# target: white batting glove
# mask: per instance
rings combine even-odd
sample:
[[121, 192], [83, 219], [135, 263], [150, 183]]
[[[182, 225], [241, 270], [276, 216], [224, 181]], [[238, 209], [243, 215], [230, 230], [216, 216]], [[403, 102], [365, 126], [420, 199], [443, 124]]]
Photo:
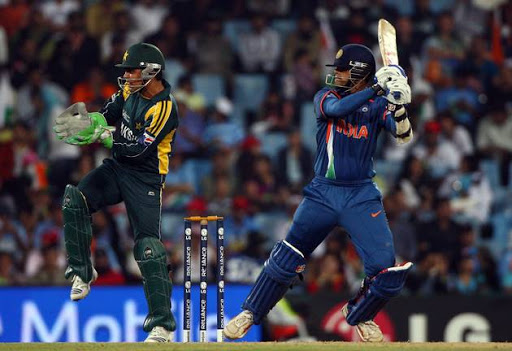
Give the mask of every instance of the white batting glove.
[[391, 80], [386, 82], [386, 88], [388, 92], [385, 96], [386, 100], [391, 104], [400, 105], [409, 104], [411, 101], [411, 90], [409, 84], [408, 86], [407, 78], [402, 76], [403, 77], [396, 77]]

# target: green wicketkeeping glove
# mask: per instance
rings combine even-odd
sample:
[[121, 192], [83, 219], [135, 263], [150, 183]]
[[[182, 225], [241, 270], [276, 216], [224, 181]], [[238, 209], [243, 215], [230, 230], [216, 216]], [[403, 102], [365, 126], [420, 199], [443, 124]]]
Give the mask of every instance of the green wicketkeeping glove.
[[102, 114], [97, 112], [93, 112], [88, 114], [91, 121], [91, 125], [85, 129], [66, 139], [65, 138], [65, 142], [76, 145], [85, 145], [90, 144], [96, 142], [101, 142], [104, 146], [108, 148], [112, 148], [113, 141], [112, 133], [116, 128], [108, 126], [105, 118]]
[[69, 144], [78, 145], [87, 145], [96, 142], [100, 142], [108, 148], [112, 148], [113, 142], [112, 132], [116, 129], [108, 125], [104, 116], [99, 112], [88, 113], [83, 102], [79, 102], [72, 105], [56, 118], [56, 124], [53, 129], [56, 133], [58, 138]]

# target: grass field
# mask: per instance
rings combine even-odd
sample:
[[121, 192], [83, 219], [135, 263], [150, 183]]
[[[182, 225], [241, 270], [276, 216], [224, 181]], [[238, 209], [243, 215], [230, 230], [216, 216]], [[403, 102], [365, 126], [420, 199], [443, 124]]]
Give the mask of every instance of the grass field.
[[200, 344], [196, 343], [188, 344], [153, 344], [131, 343], [16, 343], [0, 344], [0, 351], [81, 351], [143, 351], [147, 350], [156, 351], [196, 351], [244, 351], [248, 350], [267, 351], [364, 351], [391, 351], [406, 350], [417, 351], [466, 350], [470, 351], [489, 350], [512, 350], [512, 343], [393, 343], [369, 344], [342, 342], [285, 343], [264, 342], [266, 343], [218, 343]]

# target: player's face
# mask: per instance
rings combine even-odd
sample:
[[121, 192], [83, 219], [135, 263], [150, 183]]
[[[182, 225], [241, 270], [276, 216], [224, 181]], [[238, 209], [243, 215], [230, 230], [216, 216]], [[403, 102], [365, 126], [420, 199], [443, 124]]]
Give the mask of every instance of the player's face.
[[131, 91], [133, 91], [139, 89], [142, 84], [143, 86], [142, 73], [142, 69], [126, 69], [123, 78], [125, 78], [128, 85]]
[[[351, 77], [350, 71], [349, 70], [341, 71], [337, 69], [336, 68], [334, 72], [335, 74], [335, 84], [338, 86], [346, 86], [350, 85], [348, 83]], [[351, 93], [357, 92], [365, 88], [366, 82], [365, 84], [364, 80], [361, 80], [355, 84], [349, 91]]]
[[335, 77], [335, 81], [334, 81], [337, 86], [346, 86], [350, 78], [350, 74], [349, 70], [343, 71], [336, 69], [334, 72]]

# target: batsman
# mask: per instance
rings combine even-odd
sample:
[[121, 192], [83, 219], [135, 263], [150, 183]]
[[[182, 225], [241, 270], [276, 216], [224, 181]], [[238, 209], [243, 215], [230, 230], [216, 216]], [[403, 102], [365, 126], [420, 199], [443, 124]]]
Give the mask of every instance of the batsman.
[[372, 180], [374, 176], [373, 159], [379, 134], [383, 129], [392, 134], [400, 144], [412, 140], [413, 134], [405, 105], [411, 102], [411, 92], [404, 70], [398, 65], [384, 66], [375, 75], [376, 63], [371, 50], [363, 45], [349, 44], [342, 47], [337, 53], [333, 65], [333, 72], [326, 77], [326, 86], [314, 95], [314, 109], [317, 126], [317, 153], [314, 167], [315, 177], [304, 189], [304, 198], [295, 213], [291, 227], [285, 239], [275, 245], [252, 289], [242, 306], [243, 311], [225, 326], [224, 335], [231, 339], [242, 338], [253, 324], [259, 324], [262, 320], [300, 276], [305, 269], [308, 257], [336, 225], [346, 229], [363, 263], [366, 276], [357, 295], [340, 310], [349, 324], [355, 327], [362, 340], [368, 342], [383, 342], [383, 334], [373, 319], [389, 299], [399, 294], [412, 263], [408, 262], [396, 267], [392, 234], [389, 228], [382, 202], [382, 195]]
[[[73, 301], [81, 300], [89, 294], [91, 284], [98, 276], [92, 264], [90, 247], [92, 238], [91, 214], [104, 207], [124, 201], [130, 223], [134, 233], [134, 256], [142, 274], [144, 290], [149, 312], [143, 324], [144, 331], [149, 332], [146, 342], [167, 342], [172, 340], [176, 324], [171, 311], [170, 300], [172, 285], [169, 276], [165, 249], [160, 239], [161, 207], [162, 191], [178, 123], [177, 105], [170, 92], [171, 86], [161, 77], [166, 63], [163, 54], [155, 45], [139, 43], [130, 47], [125, 53], [121, 63], [115, 66], [124, 69], [124, 75], [118, 79], [120, 90], [107, 101], [100, 112], [87, 112], [84, 103], [80, 102], [72, 105], [56, 118], [54, 130], [59, 138], [70, 144], [81, 145], [100, 143], [112, 150], [113, 158], [106, 158], [101, 165], [86, 175], [77, 186], [66, 185], [62, 208], [64, 220], [64, 232], [68, 263], [65, 276], [72, 281], [70, 297]], [[115, 134], [113, 125], [119, 128]]]

